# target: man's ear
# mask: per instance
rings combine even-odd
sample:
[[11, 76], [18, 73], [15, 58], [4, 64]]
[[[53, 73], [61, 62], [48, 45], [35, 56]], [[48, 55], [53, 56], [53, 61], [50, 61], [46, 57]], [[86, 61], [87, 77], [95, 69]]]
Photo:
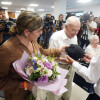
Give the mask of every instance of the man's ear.
[[67, 30], [68, 25], [66, 23], [65, 27]]
[[24, 32], [24, 36], [27, 38], [29, 34], [29, 33], [28, 29], [25, 29]]

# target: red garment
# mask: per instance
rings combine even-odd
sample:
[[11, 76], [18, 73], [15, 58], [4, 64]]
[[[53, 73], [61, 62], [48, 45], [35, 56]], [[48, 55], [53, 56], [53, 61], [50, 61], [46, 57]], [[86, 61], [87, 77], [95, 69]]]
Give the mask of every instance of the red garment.
[[97, 28], [94, 33], [95, 34], [97, 35], [99, 30], [99, 28], [97, 24]]

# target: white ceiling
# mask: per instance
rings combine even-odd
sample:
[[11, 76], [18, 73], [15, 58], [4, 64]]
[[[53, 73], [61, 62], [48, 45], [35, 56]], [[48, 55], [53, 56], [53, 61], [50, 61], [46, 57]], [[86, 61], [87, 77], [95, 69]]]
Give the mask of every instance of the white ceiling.
[[[45, 12], [49, 12], [47, 11], [52, 12], [53, 12], [54, 9], [50, 7], [53, 6], [54, 6], [54, 0], [0, 0], [0, 7], [8, 7], [8, 11], [9, 11], [13, 12], [18, 11], [22, 8], [26, 8], [29, 7], [29, 4], [34, 3], [39, 4], [39, 6], [37, 7], [32, 7], [30, 8], [34, 8], [35, 12], [36, 11], [39, 9], [45, 9]], [[92, 2], [85, 4], [81, 4], [76, 1], [78, 0], [67, 0], [67, 5], [66, 10], [68, 8], [72, 8], [82, 6], [80, 7], [85, 6], [96, 4], [100, 4], [100, 0], [92, 0]], [[1, 5], [1, 1], [8, 1], [12, 2], [12, 5], [6, 6], [8, 5]]]

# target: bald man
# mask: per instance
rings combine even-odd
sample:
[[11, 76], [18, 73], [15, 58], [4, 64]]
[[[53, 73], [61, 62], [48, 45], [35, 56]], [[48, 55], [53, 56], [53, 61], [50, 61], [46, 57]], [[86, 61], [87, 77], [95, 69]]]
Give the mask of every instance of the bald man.
[[[66, 21], [64, 30], [58, 31], [53, 34], [50, 39], [49, 46], [49, 48], [56, 48], [61, 47], [65, 45], [75, 44], [79, 44], [77, 42], [77, 36], [76, 36], [78, 33], [80, 29], [80, 23], [79, 19], [75, 16], [70, 16], [72, 17], [69, 17]], [[63, 96], [57, 96], [51, 93], [48, 93], [48, 97], [47, 97], [48, 99], [46, 100], [70, 100], [72, 87], [72, 83], [73, 79], [74, 71], [70, 65], [66, 63], [60, 62], [58, 62], [60, 67], [65, 69], [69, 70], [69, 72], [66, 77], [67, 79], [67, 83], [65, 87], [69, 90], [63, 94], [61, 95]], [[64, 52], [60, 55], [63, 57], [65, 57], [66, 53]]]

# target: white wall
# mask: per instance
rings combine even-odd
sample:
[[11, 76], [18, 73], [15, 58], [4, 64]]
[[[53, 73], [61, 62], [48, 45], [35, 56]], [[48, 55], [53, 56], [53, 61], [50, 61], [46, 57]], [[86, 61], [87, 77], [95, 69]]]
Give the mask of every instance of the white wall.
[[83, 11], [84, 13], [92, 11], [94, 16], [96, 17], [100, 16], [100, 4], [96, 4], [98, 5], [94, 5], [86, 7], [82, 7], [74, 8], [70, 9], [70, 8], [66, 10], [66, 12], [70, 12], [79, 11]]

